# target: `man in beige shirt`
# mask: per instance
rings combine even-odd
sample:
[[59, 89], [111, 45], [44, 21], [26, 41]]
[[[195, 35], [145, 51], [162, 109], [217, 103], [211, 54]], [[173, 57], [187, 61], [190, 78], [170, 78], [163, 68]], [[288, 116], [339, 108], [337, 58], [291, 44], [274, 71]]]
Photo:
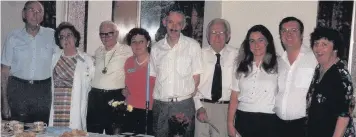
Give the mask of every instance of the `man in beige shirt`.
[[126, 45], [122, 45], [118, 42], [118, 38], [119, 32], [117, 26], [113, 22], [109, 21], [103, 21], [100, 26], [100, 31], [99, 35], [103, 45], [98, 48], [95, 52], [95, 71], [94, 78], [92, 81], [92, 89], [89, 93], [88, 105], [87, 126], [87, 130], [90, 132], [99, 133], [103, 133], [104, 129], [106, 134], [113, 134], [113, 125], [118, 124], [118, 122], [123, 120], [118, 120], [118, 114], [113, 112], [113, 108], [107, 103], [112, 100], [119, 101], [125, 100], [125, 98], [121, 92], [125, 87], [125, 83], [124, 64], [127, 58], [133, 55], [131, 48]]

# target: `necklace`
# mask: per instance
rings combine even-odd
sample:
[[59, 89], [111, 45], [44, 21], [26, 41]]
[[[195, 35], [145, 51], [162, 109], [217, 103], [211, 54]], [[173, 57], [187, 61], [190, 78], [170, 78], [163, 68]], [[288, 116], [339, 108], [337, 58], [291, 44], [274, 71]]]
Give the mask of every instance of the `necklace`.
[[137, 64], [140, 66], [145, 63], [148, 59], [148, 57], [144, 58], [146, 59], [140, 63], [137, 58], [137, 56], [135, 59]]
[[332, 63], [331, 65], [326, 68], [320, 67], [319, 74], [319, 79], [316, 81], [320, 82], [322, 79], [324, 75], [332, 65], [337, 63], [339, 60], [339, 58], [336, 58]]
[[112, 54], [107, 64], [105, 66], [106, 60], [106, 55], [104, 55], [104, 67], [102, 71], [103, 74], [106, 74], [108, 69], [107, 67], [111, 60], [116, 51], [116, 49]]

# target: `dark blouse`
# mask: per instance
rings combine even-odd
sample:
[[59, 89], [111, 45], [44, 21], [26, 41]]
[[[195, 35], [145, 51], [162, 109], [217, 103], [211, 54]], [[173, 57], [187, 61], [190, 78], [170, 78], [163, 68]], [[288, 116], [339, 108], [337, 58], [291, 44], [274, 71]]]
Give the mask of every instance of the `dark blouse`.
[[353, 88], [352, 84], [351, 77], [347, 69], [346, 62], [341, 60], [331, 66], [325, 73], [321, 80], [318, 80], [320, 76], [319, 72], [320, 68], [320, 65], [317, 66], [308, 92], [307, 99], [307, 107], [308, 123], [307, 121], [308, 128], [307, 132], [309, 137], [332, 137], [335, 130], [336, 124], [338, 117], [348, 117], [350, 118], [344, 137], [355, 137], [355, 130], [353, 126], [353, 121], [351, 116], [352, 112], [353, 104]]

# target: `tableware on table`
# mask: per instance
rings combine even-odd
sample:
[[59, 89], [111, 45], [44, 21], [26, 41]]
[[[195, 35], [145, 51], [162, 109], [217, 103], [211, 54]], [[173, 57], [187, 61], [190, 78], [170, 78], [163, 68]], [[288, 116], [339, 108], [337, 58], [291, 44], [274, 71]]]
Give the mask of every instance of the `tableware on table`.
[[13, 130], [14, 134], [18, 134], [24, 132], [24, 124], [20, 123], [15, 124], [13, 126]]
[[18, 124], [21, 122], [14, 120], [12, 120], [6, 123], [8, 124], [4, 125], [6, 126], [11, 130], [15, 130], [13, 129], [14, 125]]
[[34, 124], [32, 130], [32, 131], [37, 132], [44, 132], [44, 131], [47, 126], [47, 124], [41, 121], [38, 121], [33, 123]]

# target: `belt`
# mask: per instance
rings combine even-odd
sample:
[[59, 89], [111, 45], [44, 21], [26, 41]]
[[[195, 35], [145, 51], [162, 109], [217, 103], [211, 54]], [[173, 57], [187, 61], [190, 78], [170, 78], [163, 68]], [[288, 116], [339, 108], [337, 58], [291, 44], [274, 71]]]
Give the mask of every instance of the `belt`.
[[305, 117], [301, 118], [292, 120], [283, 120], [284, 123], [305, 123], [307, 119], [305, 118], [307, 117]]
[[119, 92], [123, 89], [114, 89], [108, 90], [104, 89], [92, 88], [92, 90], [96, 90], [102, 92]]
[[200, 99], [200, 101], [209, 103], [220, 104], [229, 104], [230, 101], [215, 101], [208, 99]]
[[51, 81], [51, 78], [49, 78], [42, 80], [25, 80], [17, 77], [11, 76], [12, 78], [13, 79], [20, 82], [32, 84], [41, 84], [46, 83]]
[[189, 95], [189, 96], [178, 97], [174, 97], [163, 99], [155, 99], [157, 100], [165, 102], [177, 102], [185, 100], [190, 98], [193, 97]]

